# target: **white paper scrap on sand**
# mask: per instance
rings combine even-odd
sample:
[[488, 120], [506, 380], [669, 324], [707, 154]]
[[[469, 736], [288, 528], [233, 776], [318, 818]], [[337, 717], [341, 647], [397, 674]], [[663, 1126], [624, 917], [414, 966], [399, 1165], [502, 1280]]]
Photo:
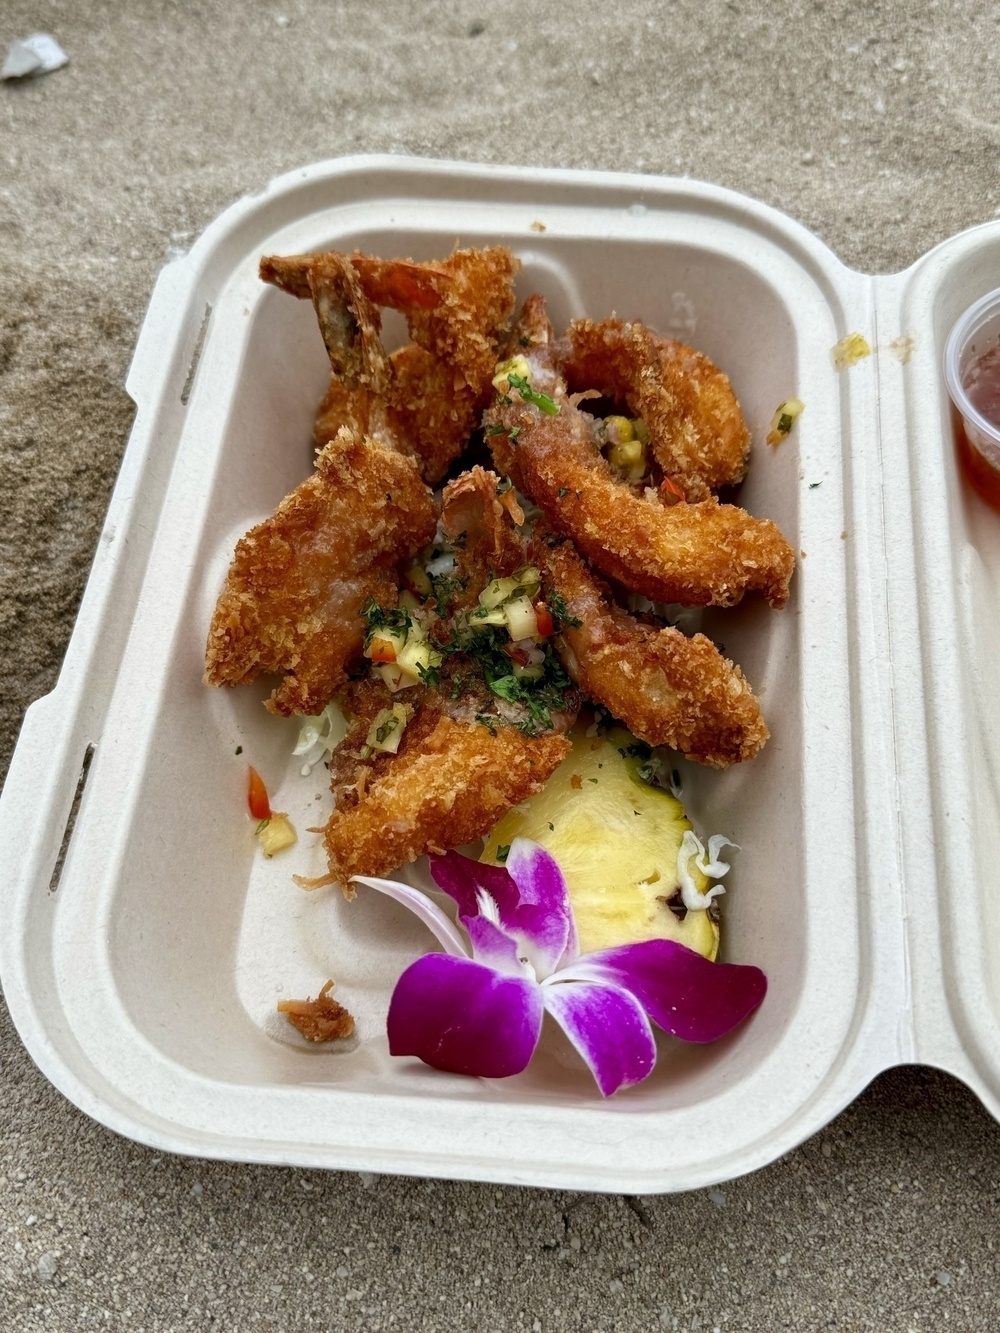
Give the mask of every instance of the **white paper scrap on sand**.
[[7, 80], [48, 73], [60, 68], [68, 63], [68, 57], [53, 37], [46, 33], [36, 33], [10, 44], [0, 75], [0, 79]]

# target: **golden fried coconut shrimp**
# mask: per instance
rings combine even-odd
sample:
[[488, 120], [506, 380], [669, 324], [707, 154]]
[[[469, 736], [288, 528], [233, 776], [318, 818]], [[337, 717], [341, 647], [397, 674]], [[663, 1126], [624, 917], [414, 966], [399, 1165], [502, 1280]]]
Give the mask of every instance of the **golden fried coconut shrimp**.
[[557, 593], [565, 608], [556, 644], [566, 670], [587, 696], [605, 707], [636, 736], [654, 746], [667, 745], [704, 764], [721, 767], [752, 758], [769, 737], [758, 702], [738, 666], [725, 659], [711, 641], [700, 633], [689, 638], [674, 627], [652, 628], [616, 605], [608, 587], [595, 578], [567, 540], [552, 546], [540, 533], [532, 546], [531, 559], [542, 571], [545, 591]]
[[396, 309], [406, 316], [412, 341], [459, 371], [468, 384], [481, 392], [487, 388], [494, 372], [498, 346], [509, 325], [514, 308], [513, 278], [520, 266], [507, 247], [456, 250], [446, 259], [426, 266], [407, 264], [409, 278], [415, 268], [427, 270], [428, 282], [439, 296], [438, 302], [420, 301], [398, 294], [392, 280], [392, 268], [398, 261], [379, 261], [360, 256], [352, 257], [366, 291], [376, 303]]
[[281, 502], [275, 513], [240, 539], [212, 620], [206, 654], [206, 683], [214, 685], [249, 683], [264, 671], [285, 676], [265, 706], [277, 714], [316, 713], [323, 709], [362, 653], [364, 626], [359, 610], [369, 596], [386, 606], [396, 604], [396, 566], [432, 539], [436, 525], [433, 500], [412, 462], [373, 438], [355, 436], [345, 429], [319, 453], [315, 473]]
[[325, 828], [325, 843], [331, 875], [321, 882], [338, 882], [347, 897], [352, 897], [351, 875], [382, 876], [428, 852], [441, 852], [484, 837], [507, 811], [538, 792], [572, 747], [565, 735], [528, 736], [512, 725], [488, 727], [479, 721], [454, 718], [434, 706], [422, 709], [404, 731], [398, 753], [363, 777], [359, 773], [346, 800], [346, 787], [335, 793], [338, 804]]
[[528, 399], [517, 387], [499, 395], [484, 417], [487, 440], [499, 471], [510, 476], [521, 491], [538, 505], [552, 529], [570, 538], [598, 571], [653, 600], [688, 605], [734, 606], [748, 592], [760, 592], [773, 607], [784, 606], [794, 565], [794, 554], [773, 521], [755, 518], [735, 506], [722, 505], [713, 497], [697, 503], [662, 504], [653, 491], [637, 494], [617, 478], [598, 449], [595, 420], [573, 405], [548, 351], [528, 349], [524, 358], [529, 374]]
[[[458, 251], [439, 263], [421, 264], [406, 260], [383, 260], [359, 254], [348, 257], [334, 254], [263, 258], [260, 265], [261, 278], [300, 298], [313, 298], [334, 369], [334, 379], [321, 406], [315, 433], [318, 444], [326, 441], [343, 423], [362, 428], [420, 459], [424, 479], [435, 485], [464, 448], [488, 400], [498, 347], [514, 310], [513, 279], [518, 263], [505, 247]], [[413, 342], [387, 360], [379, 337], [378, 306], [387, 306], [405, 314]], [[327, 265], [341, 276], [345, 267], [355, 274], [356, 288], [342, 281], [321, 306], [314, 290]], [[361, 341], [372, 373], [365, 375], [339, 351]], [[365, 336], [374, 328], [375, 343]]]
[[507, 496], [516, 506], [509, 481], [505, 492], [503, 479], [477, 465], [448, 484], [443, 493], [441, 523], [444, 532], [454, 546], [457, 572], [463, 586], [453, 603], [456, 608], [474, 605], [479, 595], [494, 578], [508, 576], [525, 563], [523, 543], [514, 526], [514, 519], [500, 497]]
[[643, 419], [649, 438], [649, 448], [666, 478], [678, 485], [690, 502], [706, 499], [713, 490], [742, 481], [749, 461], [750, 434], [728, 379], [706, 356], [674, 340], [657, 335], [643, 325], [614, 318], [602, 321], [578, 320], [569, 326], [565, 347], [561, 347], [562, 367], [570, 390], [598, 390], [602, 395], [625, 401], [633, 415]]

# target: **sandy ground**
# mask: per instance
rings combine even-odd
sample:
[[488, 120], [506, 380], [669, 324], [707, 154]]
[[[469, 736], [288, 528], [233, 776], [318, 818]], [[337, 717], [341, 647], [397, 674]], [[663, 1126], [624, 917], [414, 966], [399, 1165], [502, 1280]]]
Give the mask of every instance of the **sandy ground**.
[[[65, 70], [0, 92], [0, 776], [5, 770], [24, 708], [54, 683], [134, 411], [122, 385], [156, 272], [230, 202], [288, 168], [345, 153], [388, 151], [473, 160], [685, 174], [737, 188], [784, 209], [814, 229], [850, 264], [872, 272], [903, 268], [939, 240], [1000, 213], [998, 15], [971, 0], [855, 3], [732, 0], [611, 6], [454, 3], [380, 4], [75, 3], [71, 0], [7, 0], [0, 11], [0, 45], [38, 29], [52, 30], [71, 57]], [[900, 1069], [882, 1077], [824, 1132], [771, 1168], [713, 1191], [644, 1200], [202, 1163], [165, 1157], [118, 1139], [72, 1109], [37, 1073], [4, 1015], [0, 1036], [0, 1329], [16, 1331], [235, 1329], [723, 1330], [996, 1328], [1000, 1319], [996, 1258], [1000, 1131], [967, 1090], [936, 1072]]]

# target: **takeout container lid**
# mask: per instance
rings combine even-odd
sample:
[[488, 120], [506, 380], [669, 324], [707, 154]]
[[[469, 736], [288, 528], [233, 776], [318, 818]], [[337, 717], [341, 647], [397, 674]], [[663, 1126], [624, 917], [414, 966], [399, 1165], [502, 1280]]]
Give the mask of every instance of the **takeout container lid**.
[[[942, 352], [954, 319], [987, 288], [1000, 256], [1000, 225], [989, 224], [944, 243], [905, 273], [875, 278], [848, 270], [816, 237], [777, 211], [730, 191], [686, 180], [371, 157], [339, 159], [293, 172], [229, 209], [158, 280], [127, 382], [138, 411], [57, 689], [29, 708], [0, 803], [0, 844], [11, 850], [0, 880], [0, 974], [13, 1020], [38, 1067], [83, 1111], [120, 1132], [155, 1147], [202, 1156], [633, 1192], [694, 1188], [770, 1163], [828, 1121], [880, 1071], [900, 1062], [929, 1062], [957, 1074], [1000, 1116], [1000, 1040], [996, 968], [987, 945], [1000, 897], [992, 892], [1000, 843], [1000, 728], [995, 721], [997, 522], [961, 484], [954, 461]], [[271, 863], [256, 857], [241, 811], [246, 758], [281, 777], [274, 796], [302, 828], [321, 820], [321, 784], [300, 778], [288, 730], [258, 707], [265, 690], [206, 691], [199, 681], [205, 626], [235, 540], [308, 473], [310, 421], [326, 372], [309, 308], [257, 283], [258, 255], [335, 246], [432, 258], [456, 242], [509, 244], [524, 260], [522, 291], [544, 289], [557, 322], [581, 314], [634, 314], [701, 347], [730, 374], [754, 432], [754, 459], [742, 502], [777, 521], [802, 549], [791, 606], [779, 614], [749, 606], [705, 622], [762, 690], [774, 739], [747, 772], [689, 773], [690, 813], [743, 845], [724, 919], [728, 956], [764, 966], [771, 984], [766, 1004], [737, 1034], [705, 1051], [665, 1046], [654, 1078], [605, 1104], [554, 1041], [527, 1074], [501, 1083], [455, 1078], [387, 1057], [383, 1018], [394, 978], [430, 941], [391, 904], [300, 893], [289, 875], [323, 868], [311, 840]], [[308, 1051], [273, 1016], [278, 994], [314, 994], [329, 975], [358, 1021], [359, 1041], [339, 1052]], [[775, 450], [762, 444], [773, 407], [793, 393], [807, 403], [791, 437]], [[838, 374], [832, 345], [855, 330], [868, 337], [872, 356]]]

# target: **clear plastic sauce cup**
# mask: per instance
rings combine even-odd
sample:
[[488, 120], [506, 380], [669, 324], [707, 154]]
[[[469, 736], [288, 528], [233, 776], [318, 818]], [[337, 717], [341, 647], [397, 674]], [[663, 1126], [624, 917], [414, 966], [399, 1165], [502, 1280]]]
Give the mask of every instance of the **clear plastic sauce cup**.
[[994, 508], [1000, 511], [1000, 289], [984, 296], [970, 307], [955, 324], [949, 336], [945, 351], [945, 373], [948, 392], [963, 421], [958, 441], [959, 457], [966, 476], [976, 492]]

